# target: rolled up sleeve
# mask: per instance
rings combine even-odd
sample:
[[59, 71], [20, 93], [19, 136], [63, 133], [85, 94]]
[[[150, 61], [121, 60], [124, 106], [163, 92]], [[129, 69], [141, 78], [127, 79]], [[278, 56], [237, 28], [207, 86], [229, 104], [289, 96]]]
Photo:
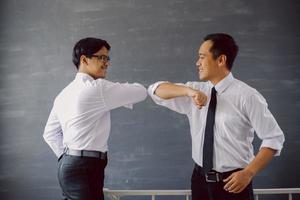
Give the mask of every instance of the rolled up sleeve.
[[[167, 83], [167, 81], [160, 81], [153, 84], [148, 87], [148, 93], [149, 95], [153, 100], [156, 104], [166, 107], [172, 110], [182, 114], [186, 114], [190, 113], [192, 104], [191, 98], [187, 97], [177, 97], [170, 99], [163, 99], [156, 95], [155, 92], [158, 86], [163, 83]], [[188, 86], [184, 84], [176, 83], [176, 85]]]
[[267, 147], [276, 150], [276, 152], [275, 156], [279, 156], [283, 147], [283, 142], [284, 144], [285, 138], [283, 132], [279, 126], [277, 122], [268, 108], [268, 105], [265, 99], [258, 93], [259, 94], [250, 95], [245, 103], [247, 114], [248, 112], [249, 119], [257, 135], [262, 141], [260, 148]]

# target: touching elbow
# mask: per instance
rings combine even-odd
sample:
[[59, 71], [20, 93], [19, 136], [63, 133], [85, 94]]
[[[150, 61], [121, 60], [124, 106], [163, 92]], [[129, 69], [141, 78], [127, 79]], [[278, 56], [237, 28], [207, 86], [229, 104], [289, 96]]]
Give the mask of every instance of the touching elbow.
[[48, 140], [49, 140], [46, 130], [43, 134], [43, 138], [46, 143]]
[[139, 93], [140, 95], [140, 101], [144, 101], [147, 97], [148, 93], [147, 94], [147, 89], [146, 88], [142, 86]]
[[50, 143], [49, 142], [51, 139], [52, 138], [50, 133], [51, 133], [48, 129], [47, 131], [47, 127], [46, 127], [43, 134], [43, 138], [46, 143]]

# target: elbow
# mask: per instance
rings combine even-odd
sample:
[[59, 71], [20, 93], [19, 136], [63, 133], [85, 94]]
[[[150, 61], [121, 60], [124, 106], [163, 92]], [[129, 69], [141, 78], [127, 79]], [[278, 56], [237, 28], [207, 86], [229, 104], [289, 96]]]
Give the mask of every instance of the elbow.
[[129, 104], [134, 103], [140, 102], [146, 99], [148, 94], [147, 91], [147, 90], [143, 85], [136, 83], [135, 82], [135, 86], [128, 95], [129, 95], [131, 100], [130, 100]]
[[151, 96], [153, 98], [156, 96], [160, 98], [165, 99], [164, 96], [160, 95], [161, 92], [159, 91], [161, 90], [160, 86], [165, 83], [161, 82], [158, 82], [156, 83], [155, 83], [149, 86], [147, 91], [150, 97]]
[[147, 89], [143, 86], [141, 87], [140, 96], [140, 101], [144, 101], [147, 97], [148, 93], [147, 94]]
[[46, 131], [43, 133], [43, 138], [46, 143], [47, 143], [49, 139]]
[[44, 141], [48, 144], [50, 140], [51, 142], [51, 134], [49, 133], [51, 133], [48, 129], [47, 131], [47, 126], [44, 131], [43, 136]]
[[160, 98], [166, 100], [174, 98], [172, 97], [174, 96], [170, 96], [165, 90], [160, 87], [160, 85], [154, 90], [153, 94]]

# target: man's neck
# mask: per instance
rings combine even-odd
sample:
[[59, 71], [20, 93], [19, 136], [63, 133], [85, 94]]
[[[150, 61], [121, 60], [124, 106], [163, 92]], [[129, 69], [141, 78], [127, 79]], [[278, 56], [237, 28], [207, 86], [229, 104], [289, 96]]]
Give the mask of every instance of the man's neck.
[[222, 73], [221, 73], [209, 81], [214, 85], [216, 85], [221, 81], [229, 74], [230, 74], [230, 71], [226, 71]]
[[84, 73], [90, 76], [94, 79], [97, 79], [94, 77], [89, 73], [88, 72], [85, 68], [81, 67], [80, 67], [78, 71], [78, 72], [83, 73]]

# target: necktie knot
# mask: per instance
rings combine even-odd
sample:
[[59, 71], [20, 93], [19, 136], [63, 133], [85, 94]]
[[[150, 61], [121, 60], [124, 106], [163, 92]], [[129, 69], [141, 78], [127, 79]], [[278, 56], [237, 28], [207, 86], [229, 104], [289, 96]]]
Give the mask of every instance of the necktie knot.
[[211, 94], [214, 95], [216, 95], [217, 92], [214, 86], [211, 90]]

